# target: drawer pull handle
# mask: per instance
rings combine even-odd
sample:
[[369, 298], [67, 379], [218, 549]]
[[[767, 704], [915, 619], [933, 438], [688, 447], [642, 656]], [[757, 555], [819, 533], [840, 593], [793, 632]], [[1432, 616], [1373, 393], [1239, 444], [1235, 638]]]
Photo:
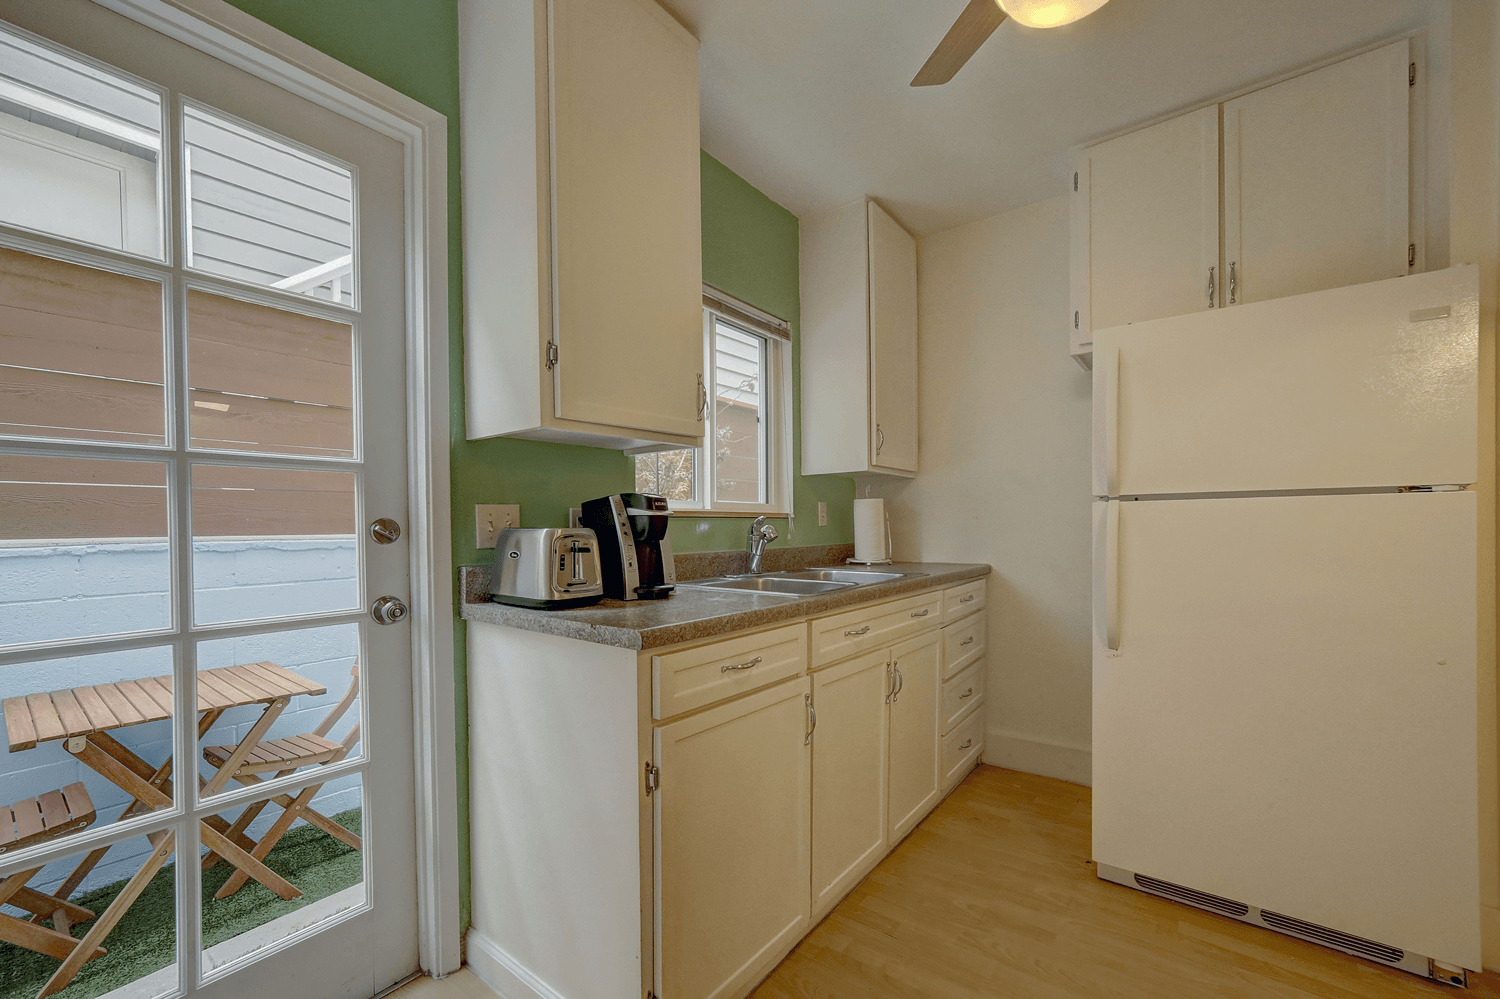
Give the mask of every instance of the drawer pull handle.
[[968, 603], [974, 600], [976, 595], [971, 593], [971, 594], [965, 596], [960, 599], [958, 603]]
[[721, 673], [725, 673], [733, 671], [749, 669], [757, 665], [762, 662], [762, 657], [757, 656], [750, 661], [740, 664], [726, 664], [721, 667]]
[[958, 747], [961, 751], [962, 750], [969, 748], [973, 745], [973, 741], [971, 737]]
[[928, 616], [931, 611], [930, 607], [917, 612], [913, 612], [911, 615], [912, 618], [920, 618]]
[[960, 643], [960, 647], [964, 647], [972, 644], [975, 640], [975, 636], [971, 635]]
[[859, 629], [844, 632], [845, 637], [855, 637], [867, 634], [871, 629], [869, 625], [867, 625]]
[[959, 696], [959, 699], [964, 699], [969, 697], [973, 695], [973, 688], [969, 687], [964, 693]]

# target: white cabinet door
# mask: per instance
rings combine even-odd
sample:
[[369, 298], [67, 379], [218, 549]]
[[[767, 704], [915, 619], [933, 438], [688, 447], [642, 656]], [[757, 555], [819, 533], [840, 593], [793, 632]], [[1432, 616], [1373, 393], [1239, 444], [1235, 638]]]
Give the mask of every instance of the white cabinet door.
[[1455, 493], [1292, 496], [1113, 503], [1118, 515], [1117, 571], [1100, 594], [1117, 607], [1114, 655], [1095, 642], [1093, 692], [1094, 860], [1264, 908], [1473, 969], [1479, 962], [1476, 704], [1476, 493]]
[[888, 836], [891, 843], [898, 841], [923, 818], [938, 799], [937, 724], [937, 693], [939, 664], [942, 641], [940, 633], [931, 632], [895, 646], [892, 651], [892, 668], [896, 678], [889, 711], [890, 742]]
[[1090, 331], [1213, 308], [1218, 294], [1210, 295], [1211, 267], [1216, 286], [1219, 249], [1219, 113], [1216, 105], [1089, 147], [1079, 159], [1071, 212], [1072, 279], [1074, 316], [1070, 316], [1075, 351], [1091, 340]]
[[654, 795], [656, 835], [656, 994], [675, 999], [707, 999], [739, 994], [766, 961], [791, 947], [809, 924], [810, 682], [805, 676], [655, 729], [653, 753], [661, 781]]
[[816, 713], [812, 766], [812, 908], [815, 914], [827, 910], [884, 854], [888, 752], [887, 705], [889, 685], [889, 651], [881, 651], [847, 661], [812, 674], [813, 702]]
[[1224, 103], [1225, 262], [1235, 289], [1225, 304], [1241, 304], [1403, 275], [1408, 272], [1409, 217], [1409, 43], [1404, 40]]
[[874, 202], [868, 203], [869, 332], [870, 370], [873, 425], [870, 430], [871, 465], [916, 473], [918, 454], [918, 317], [916, 241]]
[[696, 40], [651, 0], [552, 0], [552, 99], [555, 325], [559, 354], [556, 375], [556, 416], [565, 419], [686, 436], [701, 436], [699, 380], [703, 371], [699, 122]]
[[1389, 280], [1098, 332], [1094, 346], [1095, 494], [1101, 496], [1462, 484], [1477, 482], [1479, 300], [1476, 268], [1465, 266]]

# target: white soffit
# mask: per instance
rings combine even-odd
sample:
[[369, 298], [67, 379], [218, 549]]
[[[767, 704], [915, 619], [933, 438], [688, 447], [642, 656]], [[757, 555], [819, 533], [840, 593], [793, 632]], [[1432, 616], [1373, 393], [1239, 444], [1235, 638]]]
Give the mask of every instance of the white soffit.
[[919, 236], [1064, 193], [1066, 152], [1070, 147], [1368, 43], [1419, 30], [1445, 31], [1450, 0], [1116, 0], [1074, 25], [1042, 31], [1006, 22], [949, 84], [913, 89], [908, 83], [965, 4], [957, 0], [660, 0], [701, 39], [702, 143], [705, 150], [797, 215], [828, 209], [868, 193]]

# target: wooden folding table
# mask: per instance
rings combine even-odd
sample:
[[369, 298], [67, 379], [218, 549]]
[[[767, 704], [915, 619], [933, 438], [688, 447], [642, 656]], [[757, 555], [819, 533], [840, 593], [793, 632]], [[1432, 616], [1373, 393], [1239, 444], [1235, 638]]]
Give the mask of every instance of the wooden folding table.
[[[5, 698], [2, 705], [10, 753], [30, 749], [41, 743], [65, 739], [65, 750], [132, 796], [120, 819], [172, 805], [172, 757], [155, 768], [108, 734], [110, 730], [172, 718], [173, 678], [168, 676], [129, 680]], [[225, 711], [239, 706], [264, 705], [261, 715], [211, 780], [200, 781], [200, 801], [220, 792], [296, 694], [325, 695], [326, 688], [273, 663], [261, 662], [197, 672], [198, 738], [202, 738]], [[154, 852], [96, 922], [39, 994], [39, 999], [66, 987], [173, 851], [173, 833], [167, 830], [147, 834]], [[249, 853], [255, 843], [217, 815], [200, 820], [200, 834], [204, 846], [284, 899], [299, 897], [302, 892]], [[90, 852], [58, 890], [56, 897], [66, 900], [108, 850], [106, 846]]]

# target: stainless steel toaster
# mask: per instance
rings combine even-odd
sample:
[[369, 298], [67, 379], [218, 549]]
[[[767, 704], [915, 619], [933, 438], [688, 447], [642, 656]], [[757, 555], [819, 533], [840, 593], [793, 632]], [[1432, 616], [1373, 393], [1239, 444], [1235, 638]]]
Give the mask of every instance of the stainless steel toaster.
[[500, 531], [497, 538], [495, 563], [492, 570], [491, 599], [501, 603], [536, 609], [560, 609], [597, 603], [603, 596], [598, 540], [593, 530], [573, 528], [549, 528], [537, 529], [509, 528]]

